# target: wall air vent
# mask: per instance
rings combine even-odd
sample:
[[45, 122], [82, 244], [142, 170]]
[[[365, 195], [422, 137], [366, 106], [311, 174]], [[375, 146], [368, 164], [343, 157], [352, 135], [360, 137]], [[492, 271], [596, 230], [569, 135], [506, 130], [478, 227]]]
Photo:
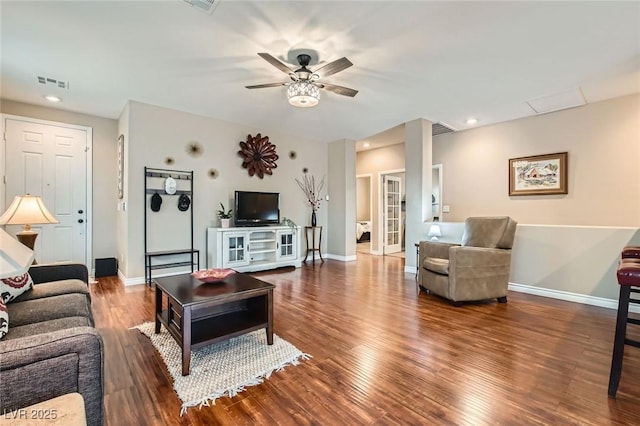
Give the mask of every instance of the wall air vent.
[[435, 136], [447, 133], [454, 132], [454, 129], [451, 128], [441, 123], [435, 123], [433, 124], [432, 125], [432, 136]]
[[49, 86], [54, 86], [63, 89], [69, 89], [69, 82], [67, 82], [47, 77], [38, 76], [37, 78], [39, 83], [42, 84]]
[[202, 12], [206, 13], [211, 14], [215, 8], [214, 2], [216, 6], [220, 0], [180, 0], [180, 1], [189, 5]]

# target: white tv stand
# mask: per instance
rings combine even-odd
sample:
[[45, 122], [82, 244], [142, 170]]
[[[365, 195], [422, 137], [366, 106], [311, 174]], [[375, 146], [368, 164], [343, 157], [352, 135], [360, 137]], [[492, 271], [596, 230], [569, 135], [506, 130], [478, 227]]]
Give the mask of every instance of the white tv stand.
[[278, 226], [264, 226], [258, 227], [207, 228], [206, 268], [231, 268], [239, 272], [248, 272], [272, 269], [285, 266], [301, 267], [301, 261], [299, 254], [300, 227]]

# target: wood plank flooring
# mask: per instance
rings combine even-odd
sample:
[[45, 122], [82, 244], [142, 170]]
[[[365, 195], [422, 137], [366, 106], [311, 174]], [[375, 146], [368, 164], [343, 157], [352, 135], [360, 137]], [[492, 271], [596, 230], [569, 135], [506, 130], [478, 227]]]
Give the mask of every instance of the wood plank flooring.
[[508, 304], [486, 303], [454, 307], [437, 297], [417, 292], [413, 274], [404, 274], [404, 259], [358, 254], [358, 262], [328, 261], [291, 270], [255, 274], [275, 286], [275, 332], [314, 358], [273, 374], [269, 380], [234, 397], [218, 399], [215, 406], [189, 409], [181, 418], [180, 403], [172, 388], [172, 381], [160, 357], [146, 337], [130, 327], [153, 319], [153, 291], [143, 286], [124, 287], [117, 278], [102, 278], [91, 287], [96, 324], [105, 340], [105, 404], [107, 425], [252, 425], [256, 424], [309, 425], [407, 425], [564, 425], [640, 425], [640, 349], [627, 346], [618, 398], [608, 399], [607, 389], [616, 311], [518, 293], [510, 293]]

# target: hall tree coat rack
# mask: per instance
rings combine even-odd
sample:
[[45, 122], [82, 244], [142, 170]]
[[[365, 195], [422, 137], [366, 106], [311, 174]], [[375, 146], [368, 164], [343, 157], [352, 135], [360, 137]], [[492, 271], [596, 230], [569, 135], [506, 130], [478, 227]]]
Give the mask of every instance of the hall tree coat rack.
[[[150, 286], [153, 280], [152, 275], [152, 270], [174, 268], [186, 266], [190, 266], [192, 271], [199, 269], [199, 250], [194, 249], [194, 227], [193, 204], [193, 171], [186, 171], [145, 167], [144, 204], [144, 242], [145, 264], [145, 282]], [[182, 194], [187, 195], [191, 201], [189, 208], [190, 247], [185, 248], [154, 251], [149, 251], [149, 215], [151, 196], [156, 193], [176, 201], [171, 203], [166, 203], [164, 208], [177, 208], [177, 201]], [[170, 177], [179, 182], [186, 181], [186, 185], [179, 185], [174, 194], [167, 194], [164, 190], [164, 180]], [[150, 231], [162, 232], [162, 228]], [[172, 223], [166, 223], [168, 228]]]

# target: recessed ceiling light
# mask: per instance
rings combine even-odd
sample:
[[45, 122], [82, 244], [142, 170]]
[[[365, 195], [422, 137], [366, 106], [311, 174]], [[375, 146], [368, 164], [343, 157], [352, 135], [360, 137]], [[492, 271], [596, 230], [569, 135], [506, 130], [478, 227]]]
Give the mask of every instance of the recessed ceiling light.
[[475, 118], [470, 118], [466, 120], [466, 124], [471, 125], [473, 125], [477, 123], [479, 121]]
[[370, 143], [368, 142], [364, 142], [363, 145], [363, 147], [367, 148], [370, 147]]
[[59, 102], [63, 100], [59, 97], [54, 95], [45, 95], [44, 98], [49, 101], [52, 102]]

